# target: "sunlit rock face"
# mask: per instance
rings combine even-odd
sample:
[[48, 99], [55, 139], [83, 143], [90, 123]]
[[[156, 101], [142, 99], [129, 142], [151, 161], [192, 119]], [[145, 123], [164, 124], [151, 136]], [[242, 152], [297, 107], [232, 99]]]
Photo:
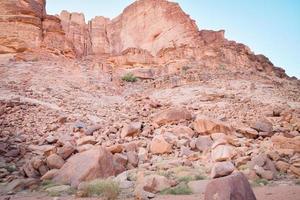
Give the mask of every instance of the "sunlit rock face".
[[81, 58], [88, 56], [96, 58], [103, 57], [107, 58], [116, 65], [153, 64], [161, 65], [175, 61], [197, 62], [199, 66], [215, 68], [242, 69], [250, 69], [266, 72], [280, 76], [284, 76], [284, 71], [275, 67], [264, 55], [256, 55], [245, 45], [227, 40], [224, 36], [224, 31], [199, 30], [195, 22], [182, 10], [178, 4], [164, 0], [142, 0], [136, 1], [130, 5], [117, 17], [113, 19], [97, 16], [86, 23], [84, 15], [80, 13], [71, 13], [63, 10], [59, 16], [47, 15], [45, 9], [45, 0], [0, 0], [0, 53], [18, 53], [33, 49], [38, 53], [40, 49], [48, 51], [56, 55]]
[[87, 48], [89, 40], [88, 39], [88, 31], [87, 26], [85, 22], [85, 16], [81, 13], [70, 13], [66, 11], [62, 11], [59, 17], [60, 18], [62, 27], [66, 35], [67, 40], [73, 44], [77, 55], [81, 57], [87, 55]]
[[0, 0], [0, 38], [0, 53], [22, 52], [29, 48], [39, 47], [42, 41], [42, 18], [45, 14], [45, 0]]
[[177, 3], [173, 3], [163, 0], [144, 0], [140, 1], [136, 1], [125, 9], [121, 15], [111, 21], [107, 29], [108, 37], [110, 41], [112, 53], [119, 53], [128, 48], [137, 48], [144, 49], [155, 55], [163, 48], [173, 47], [185, 45], [194, 46], [198, 43], [199, 39], [198, 29], [194, 21], [190, 19], [188, 15], [185, 14]]

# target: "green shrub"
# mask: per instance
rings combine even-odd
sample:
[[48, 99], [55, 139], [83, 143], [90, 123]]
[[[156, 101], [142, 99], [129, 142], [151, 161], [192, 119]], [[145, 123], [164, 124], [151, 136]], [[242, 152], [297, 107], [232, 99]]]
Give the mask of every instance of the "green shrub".
[[166, 189], [162, 191], [161, 190], [161, 194], [168, 195], [166, 194], [175, 195], [188, 195], [192, 194], [192, 192], [190, 188], [188, 187], [186, 183], [181, 183], [179, 184], [175, 187]]
[[120, 189], [118, 183], [117, 183], [110, 179], [103, 180], [99, 179], [97, 179], [86, 184], [82, 189], [84, 194], [88, 197], [99, 196], [108, 200], [113, 200], [117, 199], [120, 193]]
[[268, 185], [269, 181], [268, 183], [268, 180], [260, 178], [261, 179], [257, 179], [253, 181], [252, 185], [253, 187], [262, 186]]
[[182, 176], [184, 177], [179, 177], [178, 180], [180, 182], [185, 182], [185, 183], [195, 180], [195, 178], [191, 176]]
[[60, 185], [56, 183], [51, 180], [46, 180], [42, 181], [41, 185], [41, 189], [44, 190], [45, 190], [52, 187], [57, 186], [58, 186]]
[[125, 74], [122, 78], [123, 81], [130, 82], [136, 82], [137, 81], [137, 77], [135, 77], [132, 73], [129, 73]]
[[195, 176], [195, 180], [206, 180], [208, 178], [206, 176], [202, 175], [198, 174], [200, 175], [197, 175]]

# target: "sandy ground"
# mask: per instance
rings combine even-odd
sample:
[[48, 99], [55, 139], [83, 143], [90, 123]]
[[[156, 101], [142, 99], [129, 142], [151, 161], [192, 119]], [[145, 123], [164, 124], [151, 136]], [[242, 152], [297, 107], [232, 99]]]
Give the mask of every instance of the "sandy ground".
[[[274, 186], [256, 187], [253, 189], [257, 198], [257, 200], [300, 200], [300, 185], [290, 186], [285, 186], [282, 185], [278, 186]], [[33, 200], [37, 199], [42, 200], [70, 200], [75, 199], [80, 200], [80, 198], [70, 197], [48, 197], [43, 194], [19, 194], [15, 196], [4, 196], [0, 197], [0, 200]], [[183, 200], [181, 199], [188, 200], [201, 200], [205, 199], [203, 195], [180, 195], [176, 196], [170, 195], [166, 195], [168, 196], [158, 196], [153, 200]], [[99, 200], [99, 198], [84, 198], [87, 200], [92, 200], [97, 199]]]

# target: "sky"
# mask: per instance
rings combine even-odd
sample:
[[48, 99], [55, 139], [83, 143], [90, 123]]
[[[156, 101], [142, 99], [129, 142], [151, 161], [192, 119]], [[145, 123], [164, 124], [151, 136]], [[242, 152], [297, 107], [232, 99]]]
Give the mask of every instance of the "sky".
[[[224, 29], [226, 38], [245, 44], [250, 47], [252, 51], [257, 54], [263, 54], [269, 58], [275, 66], [284, 68], [289, 76], [295, 76], [300, 78], [300, 0], [176, 0], [173, 2], [178, 2], [186, 13], [190, 15], [192, 19], [196, 20], [199, 29], [219, 30]], [[113, 18], [119, 15], [125, 7], [135, 0], [47, 0], [47, 12], [50, 14], [59, 14], [61, 10], [65, 10], [84, 13], [86, 17], [86, 21], [96, 16], [103, 16]]]

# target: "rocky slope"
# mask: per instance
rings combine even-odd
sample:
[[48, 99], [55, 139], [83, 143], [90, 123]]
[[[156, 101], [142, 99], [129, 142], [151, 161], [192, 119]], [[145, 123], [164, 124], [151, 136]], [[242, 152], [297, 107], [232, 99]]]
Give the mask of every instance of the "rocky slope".
[[[0, 194], [11, 195], [25, 190], [57, 196], [74, 194], [78, 197], [100, 195], [93, 188], [105, 185], [105, 191], [99, 193], [112, 200], [117, 195], [122, 199], [128, 198], [147, 199], [159, 194], [195, 194], [195, 198], [213, 199], [217, 195], [248, 199], [256, 199], [248, 181], [255, 186], [270, 184], [280, 188], [287, 185], [299, 192], [300, 160], [300, 80], [287, 77], [282, 69], [275, 67], [264, 55], [254, 55], [247, 46], [226, 39], [223, 31], [198, 30], [193, 20], [181, 10], [178, 4], [162, 0], [140, 0], [127, 7], [120, 16], [112, 20], [102, 17], [96, 17], [86, 24], [83, 14], [64, 11], [58, 16], [47, 15], [45, 11], [45, 1], [38, 0], [0, 1], [0, 138]], [[13, 59], [3, 59], [12, 54]]]

